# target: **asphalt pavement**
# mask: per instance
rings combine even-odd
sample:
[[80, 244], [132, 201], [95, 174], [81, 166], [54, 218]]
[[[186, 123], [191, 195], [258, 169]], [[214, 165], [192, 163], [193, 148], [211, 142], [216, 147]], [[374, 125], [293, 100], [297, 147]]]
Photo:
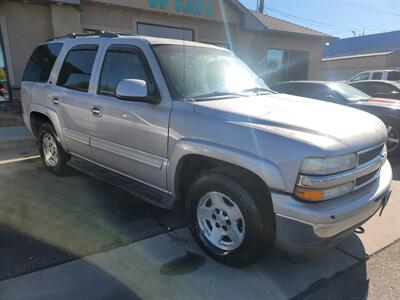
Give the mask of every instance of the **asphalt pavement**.
[[281, 258], [279, 253], [272, 252], [257, 264], [245, 269], [232, 269], [215, 262], [204, 254], [196, 245], [185, 227], [185, 218], [182, 209], [165, 210], [154, 207], [127, 193], [72, 169], [63, 177], [54, 176], [45, 170], [33, 147], [13, 151], [0, 151], [0, 299], [59, 299], [219, 299], [223, 298], [240, 299], [288, 299], [294, 297], [310, 299], [365, 299], [368, 294], [371, 299], [397, 299], [392, 297], [398, 296], [399, 248], [398, 243], [386, 248], [400, 237], [400, 180], [400, 161], [393, 160], [394, 172], [393, 195], [382, 217], [375, 216], [365, 225], [366, 233], [362, 235], [353, 235], [332, 251], [312, 261], [299, 264], [290, 263]]

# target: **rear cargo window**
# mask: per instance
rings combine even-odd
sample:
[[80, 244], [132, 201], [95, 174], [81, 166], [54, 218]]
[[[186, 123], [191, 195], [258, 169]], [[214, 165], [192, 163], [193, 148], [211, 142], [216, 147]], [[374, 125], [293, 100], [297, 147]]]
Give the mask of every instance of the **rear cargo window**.
[[57, 83], [57, 85], [72, 89], [81, 91], [86, 92], [88, 91], [90, 79], [98, 47], [97, 45], [79, 45], [71, 49], [67, 55], [61, 69]]
[[388, 73], [387, 80], [396, 81], [400, 80], [400, 72], [392, 71]]
[[62, 43], [53, 43], [39, 46], [35, 49], [28, 62], [23, 76], [23, 81], [38, 82], [46, 82], [49, 78], [51, 71], [63, 45]]

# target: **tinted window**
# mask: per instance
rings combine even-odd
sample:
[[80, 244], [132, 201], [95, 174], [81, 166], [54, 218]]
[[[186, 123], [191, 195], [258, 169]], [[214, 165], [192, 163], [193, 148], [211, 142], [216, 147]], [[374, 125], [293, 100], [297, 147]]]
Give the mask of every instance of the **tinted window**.
[[388, 73], [387, 80], [400, 80], [400, 72], [392, 71]]
[[373, 92], [376, 93], [391, 93], [394, 89], [391, 85], [383, 83], [372, 83], [371, 86]]
[[55, 62], [61, 50], [63, 44], [59, 43], [51, 43], [53, 44], [42, 45], [37, 47], [34, 51], [29, 60], [24, 73], [23, 77], [23, 81], [40, 82], [47, 82]]
[[145, 69], [137, 53], [134, 48], [125, 46], [112, 46], [107, 52], [104, 60], [99, 87], [99, 93], [104, 94], [115, 94], [116, 87], [119, 81], [123, 79], [140, 79], [148, 82], [148, 80]]
[[97, 51], [97, 45], [82, 45], [72, 48], [68, 53], [62, 66], [58, 80], [57, 85], [76, 90], [83, 91], [87, 92], [89, 87], [90, 78]]
[[352, 81], [368, 80], [369, 78], [369, 73], [363, 73], [353, 78], [351, 81]]
[[382, 79], [382, 72], [374, 72], [372, 76], [372, 79], [378, 80]]

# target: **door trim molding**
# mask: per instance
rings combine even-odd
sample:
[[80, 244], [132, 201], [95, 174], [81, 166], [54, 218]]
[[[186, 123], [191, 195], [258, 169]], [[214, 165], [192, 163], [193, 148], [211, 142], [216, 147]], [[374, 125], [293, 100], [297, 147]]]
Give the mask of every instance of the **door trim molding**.
[[93, 148], [97, 148], [132, 160], [157, 168], [161, 170], [162, 166], [163, 166], [166, 159], [149, 153], [138, 150], [118, 144], [97, 138], [93, 137], [90, 140], [90, 144]]
[[79, 132], [77, 131], [66, 128], [64, 128], [63, 133], [64, 131], [64, 136], [67, 140], [68, 139], [82, 143], [86, 145], [90, 145], [90, 136]]

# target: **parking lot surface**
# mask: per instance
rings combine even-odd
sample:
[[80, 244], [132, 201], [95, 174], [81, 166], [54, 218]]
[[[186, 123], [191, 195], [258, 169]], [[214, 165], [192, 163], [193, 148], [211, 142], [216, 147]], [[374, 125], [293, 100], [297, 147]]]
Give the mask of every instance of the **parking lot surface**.
[[393, 196], [381, 219], [377, 215], [366, 224], [366, 234], [354, 235], [327, 254], [307, 263], [295, 264], [286, 261], [273, 251], [262, 261], [246, 269], [232, 269], [217, 263], [205, 255], [196, 245], [185, 227], [185, 219], [181, 208], [169, 211], [153, 207], [125, 192], [71, 169], [64, 177], [58, 177], [47, 172], [39, 159], [35, 157], [35, 150], [18, 152], [16, 159], [12, 159], [12, 154], [4, 154], [0, 161], [0, 219], [2, 220], [0, 238], [0, 299], [150, 299], [219, 299], [223, 298], [242, 299], [288, 299], [298, 295], [311, 297], [309, 293], [304, 293], [309, 289], [315, 290], [316, 285], [353, 266], [358, 266], [358, 288], [368, 286], [368, 270], [365, 258], [400, 238], [400, 222], [398, 216], [400, 212], [400, 163], [393, 160], [394, 169]]

